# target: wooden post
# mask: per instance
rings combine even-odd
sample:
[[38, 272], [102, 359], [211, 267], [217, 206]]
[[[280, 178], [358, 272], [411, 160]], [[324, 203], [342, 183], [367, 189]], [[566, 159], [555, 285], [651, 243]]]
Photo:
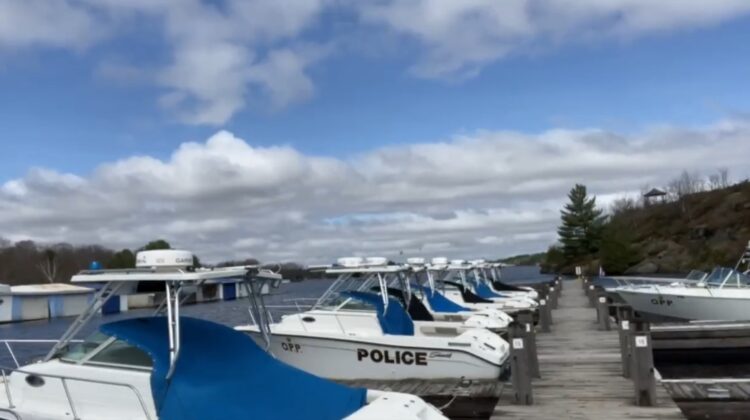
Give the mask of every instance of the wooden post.
[[509, 325], [509, 335], [511, 346], [511, 373], [514, 396], [514, 403], [522, 405], [533, 405], [533, 400], [531, 377], [529, 367], [527, 350], [525, 343], [526, 341], [523, 336], [526, 327], [515, 321]]
[[623, 377], [630, 378], [631, 375], [630, 370], [631, 350], [629, 345], [630, 327], [631, 320], [633, 319], [633, 311], [631, 307], [624, 305], [624, 306], [617, 306], [618, 329], [621, 358], [621, 368]]
[[540, 297], [539, 306], [539, 320], [540, 332], [544, 333], [548, 333], [551, 331], [550, 326], [552, 322], [551, 309], [548, 303], [546, 296]]
[[656, 405], [656, 386], [655, 371], [653, 363], [652, 342], [650, 334], [650, 326], [648, 322], [634, 320], [631, 324], [631, 339], [630, 343], [633, 355], [633, 364], [631, 367], [631, 374], [635, 391], [635, 403], [639, 406], [652, 406]]
[[557, 292], [555, 287], [554, 286], [549, 288], [549, 302], [550, 308], [554, 310], [558, 308], [558, 297]]
[[597, 300], [598, 327], [599, 331], [611, 331], [610, 323], [609, 308], [607, 297], [603, 294], [599, 294]]
[[524, 327], [523, 335], [526, 341], [529, 366], [529, 374], [534, 378], [541, 378], [539, 364], [536, 342], [533, 314], [532, 312], [523, 312], [519, 315], [518, 320]]
[[596, 303], [595, 298], [596, 298], [595, 287], [593, 284], [589, 284], [587, 292], [587, 294], [589, 301], [589, 306], [592, 307], [596, 307]]

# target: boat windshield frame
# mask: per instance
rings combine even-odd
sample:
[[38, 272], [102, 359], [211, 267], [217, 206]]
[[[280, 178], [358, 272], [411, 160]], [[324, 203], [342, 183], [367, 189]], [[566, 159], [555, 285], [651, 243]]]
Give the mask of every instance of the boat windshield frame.
[[706, 287], [715, 288], [750, 288], [750, 276], [735, 269], [727, 267], [716, 267], [706, 276], [702, 282]]
[[468, 274], [474, 270], [475, 265], [471, 264], [448, 264], [444, 265], [430, 265], [425, 268], [428, 275], [428, 280], [430, 284], [430, 288], [445, 293], [447, 288], [453, 289], [455, 287], [447, 284], [446, 286], [445, 281], [456, 281], [466, 288], [469, 286], [467, 279]]
[[[157, 308], [154, 315], [167, 315], [170, 362], [167, 379], [172, 376], [180, 351], [180, 306], [196, 292], [198, 287], [209, 281], [236, 280], [245, 287], [250, 305], [249, 312], [251, 319], [258, 324], [267, 346], [270, 346], [270, 318], [262, 298], [261, 289], [267, 283], [274, 288], [278, 287], [282, 279], [280, 274], [256, 265], [215, 268], [207, 268], [191, 269], [173, 268], [98, 270], [85, 270], [72, 277], [71, 283], [86, 284], [97, 284], [101, 286], [85, 309], [71, 324], [44, 358], [43, 362], [60, 357], [73, 339], [113, 295], [119, 292], [135, 291], [140, 282], [162, 282], [164, 287], [165, 298]], [[113, 336], [98, 346], [95, 351], [86, 353], [83, 358], [87, 361], [116, 340]], [[194, 286], [191, 292], [182, 293], [186, 286]]]
[[348, 310], [369, 310], [367, 305], [357, 304], [355, 308], [346, 307], [354, 301], [351, 297], [342, 296], [340, 292], [349, 291], [361, 291], [370, 292], [373, 287], [378, 286], [383, 302], [385, 312], [389, 303], [387, 288], [395, 282], [402, 284], [407, 290], [409, 297], [411, 292], [409, 283], [406, 279], [411, 267], [404, 265], [383, 265], [379, 266], [341, 267], [333, 267], [325, 270], [326, 274], [332, 274], [339, 275], [336, 279], [320, 297], [310, 310], [331, 310], [335, 311]]

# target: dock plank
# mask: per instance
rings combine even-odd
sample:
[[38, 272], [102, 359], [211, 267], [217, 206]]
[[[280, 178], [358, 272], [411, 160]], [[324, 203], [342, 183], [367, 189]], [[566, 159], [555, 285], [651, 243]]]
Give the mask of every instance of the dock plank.
[[552, 333], [537, 334], [537, 344], [542, 378], [533, 381], [534, 402], [533, 406], [512, 405], [512, 389], [505, 390], [491, 418], [499, 420], [525, 420], [562, 418], [571, 419], [684, 419], [683, 415], [662, 386], [658, 386], [658, 407], [639, 407], [634, 404], [634, 392], [632, 382], [621, 375], [618, 335], [616, 331], [597, 331], [596, 310], [588, 306], [588, 301], [580, 285], [570, 282], [566, 287], [553, 314]]

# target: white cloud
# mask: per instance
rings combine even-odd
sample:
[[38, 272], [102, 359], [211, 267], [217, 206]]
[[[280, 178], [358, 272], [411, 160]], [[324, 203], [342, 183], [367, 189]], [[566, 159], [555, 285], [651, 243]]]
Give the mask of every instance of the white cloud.
[[84, 49], [101, 38], [107, 30], [97, 24], [95, 15], [92, 10], [80, 4], [64, 0], [0, 0], [0, 47], [18, 48], [39, 46]]
[[444, 141], [372, 150], [356, 158], [345, 160], [303, 154], [289, 147], [255, 147], [225, 130], [200, 143], [184, 143], [165, 161], [143, 155], [102, 164], [86, 178], [45, 169], [32, 169], [26, 177], [5, 182], [0, 189], [0, 232], [10, 238], [30, 238], [45, 241], [97, 242], [113, 247], [135, 247], [157, 237], [165, 237], [178, 246], [193, 249], [206, 261], [255, 256], [267, 261], [292, 259], [308, 262], [327, 262], [340, 255], [359, 254], [394, 256], [409, 254], [489, 257], [541, 250], [554, 240], [561, 206], [570, 187], [577, 182], [586, 184], [604, 206], [620, 196], [638, 191], [644, 184], [665, 185], [684, 169], [708, 172], [727, 166], [735, 178], [749, 177], [745, 156], [750, 155], [750, 123], [735, 119], [699, 129], [658, 128], [630, 136], [598, 130], [553, 130], [533, 135], [514, 132], [481, 132]]
[[[277, 109], [309, 99], [315, 92], [314, 82], [309, 75], [309, 68], [326, 54], [332, 46], [345, 41], [362, 43], [349, 51], [364, 50], [384, 33], [395, 34], [400, 49], [408, 38], [417, 44], [411, 71], [419, 77], [459, 79], [474, 76], [485, 66], [506, 56], [568, 43], [627, 40], [652, 34], [714, 25], [750, 12], [750, 2], [743, 0], [502, 0], [369, 0], [353, 1], [331, 0], [20, 0], [0, 0], [0, 49], [21, 49], [41, 46], [82, 50], [102, 40], [140, 30], [142, 24], [159, 24], [169, 49], [168, 62], [129, 62], [123, 57], [115, 64], [105, 62], [96, 68], [95, 74], [123, 81], [147, 79], [164, 89], [158, 102], [186, 123], [221, 125], [259, 96], [268, 98], [271, 107]], [[318, 47], [308, 39], [308, 31], [323, 23], [329, 24], [334, 30], [314, 34]], [[350, 22], [352, 14], [357, 16], [358, 22]]]
[[472, 77], [485, 65], [512, 53], [522, 53], [537, 46], [550, 46], [573, 42], [597, 42], [610, 39], [625, 40], [661, 32], [712, 25], [750, 12], [750, 3], [743, 0], [606, 0], [507, 0], [503, 1], [481, 0], [374, 0], [367, 2], [358, 2], [360, 13], [364, 21], [386, 28], [414, 39], [424, 46], [422, 57], [411, 69], [419, 76], [435, 78]]

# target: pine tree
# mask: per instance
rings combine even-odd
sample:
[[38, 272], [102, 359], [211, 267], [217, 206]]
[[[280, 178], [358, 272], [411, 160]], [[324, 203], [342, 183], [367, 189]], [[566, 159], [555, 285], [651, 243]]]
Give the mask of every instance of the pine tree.
[[602, 210], [596, 208], [596, 197], [587, 197], [587, 190], [584, 185], [576, 184], [567, 195], [570, 201], [561, 212], [562, 225], [558, 228], [558, 233], [565, 257], [570, 262], [574, 262], [578, 259], [598, 253], [601, 241], [603, 221]]

